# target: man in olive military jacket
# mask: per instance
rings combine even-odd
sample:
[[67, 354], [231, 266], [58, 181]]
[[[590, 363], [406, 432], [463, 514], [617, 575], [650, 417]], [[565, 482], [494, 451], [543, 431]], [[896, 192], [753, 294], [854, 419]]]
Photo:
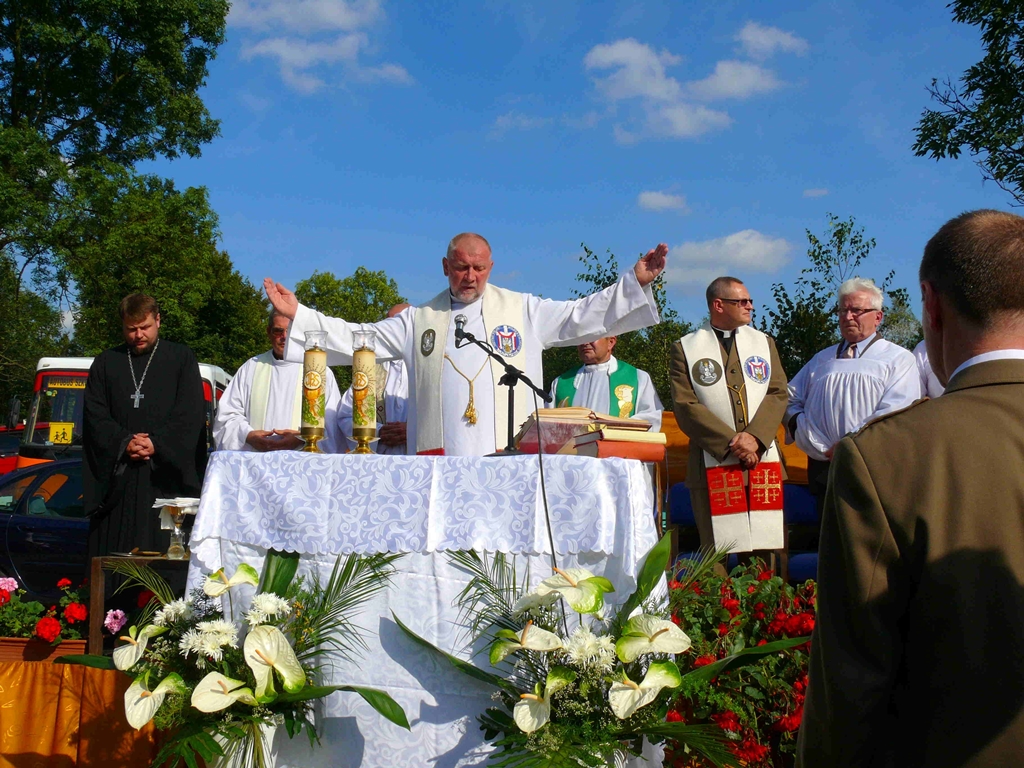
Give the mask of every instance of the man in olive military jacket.
[[810, 678], [798, 746], [798, 764], [808, 768], [895, 766], [1000, 768], [1024, 762], [1024, 498], [1024, 219], [1006, 212], [976, 211], [951, 220], [927, 243], [920, 269], [925, 340], [932, 369], [946, 389], [943, 395], [880, 418], [840, 441], [833, 455], [820, 544], [817, 624], [812, 643]]
[[[710, 323], [679, 340], [671, 349], [670, 359], [673, 405], [678, 425], [690, 440], [687, 482], [702, 547], [730, 547], [731, 551], [775, 550], [783, 547], [781, 468], [775, 437], [788, 402], [787, 381], [773, 339], [750, 326], [753, 304], [746, 286], [738, 278], [724, 276], [713, 280], [706, 292]], [[723, 514], [731, 509], [712, 509], [707, 470], [711, 466], [735, 469], [736, 481], [747, 487], [750, 473], [763, 461], [774, 468], [773, 488], [764, 508], [755, 514], [756, 499], [750, 497], [751, 508], [747, 513]], [[732, 497], [719, 494], [727, 502], [747, 493], [741, 486]]]

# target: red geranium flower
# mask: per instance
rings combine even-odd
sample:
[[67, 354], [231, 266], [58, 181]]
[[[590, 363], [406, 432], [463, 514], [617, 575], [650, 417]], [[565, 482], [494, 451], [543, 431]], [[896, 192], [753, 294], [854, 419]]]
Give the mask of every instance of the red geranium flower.
[[793, 713], [786, 715], [781, 718], [772, 726], [774, 730], [781, 732], [793, 732], [799, 729], [802, 719], [802, 706], [798, 706]]
[[722, 600], [721, 603], [722, 607], [727, 610], [731, 618], [734, 618], [741, 613], [739, 600], [727, 598]]
[[8, 590], [0, 589], [0, 605], [6, 605], [10, 600], [10, 593]]
[[763, 620], [765, 617], [765, 611], [764, 613], [765, 605], [762, 601], [754, 604], [753, 609], [751, 613], [752, 618], [756, 620]]
[[749, 594], [753, 594], [756, 590], [756, 586], [752, 585], [749, 585], [747, 589], [747, 593]]
[[721, 729], [729, 731], [738, 732], [740, 729], [740, 724], [738, 716], [732, 711], [725, 712], [711, 715], [710, 719], [714, 721]]
[[691, 590], [694, 594], [699, 595], [703, 594], [702, 590], [698, 583], [694, 582], [691, 586]]
[[64, 611], [64, 616], [68, 623], [72, 624], [78, 621], [85, 621], [87, 617], [87, 609], [83, 604], [75, 602], [68, 605]]
[[153, 592], [149, 590], [143, 589], [139, 594], [137, 601], [137, 608], [144, 608], [155, 596]]
[[696, 657], [693, 664], [695, 668], [702, 667], [715, 662], [718, 659], [712, 654]]
[[728, 625], [724, 623], [720, 623], [718, 627], [718, 636], [725, 636], [728, 632]]
[[769, 752], [769, 747], [760, 744], [752, 737], [748, 734], [739, 744], [732, 742], [727, 745], [728, 747], [736, 756], [750, 764], [755, 764], [765, 759]]
[[668, 587], [670, 590], [674, 590], [682, 588], [682, 584], [676, 579], [673, 579], [668, 582]]
[[60, 635], [61, 629], [60, 621], [52, 617], [43, 617], [37, 623], [34, 630], [34, 634], [47, 642], [52, 643]]
[[72, 586], [71, 579], [63, 578], [58, 581], [56, 586], [61, 589]]
[[759, 581], [766, 581], [771, 579], [774, 574], [772, 570], [765, 569], [759, 572], [757, 577]]
[[682, 722], [683, 720], [682, 714], [675, 710], [669, 710], [666, 715], [666, 722]]

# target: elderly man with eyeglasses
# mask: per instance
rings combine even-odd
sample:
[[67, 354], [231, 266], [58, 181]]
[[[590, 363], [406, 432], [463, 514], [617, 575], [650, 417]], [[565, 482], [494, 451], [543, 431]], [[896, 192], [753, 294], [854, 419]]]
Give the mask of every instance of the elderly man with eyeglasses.
[[816, 498], [820, 515], [828, 479], [829, 465], [834, 447], [846, 435], [856, 432], [876, 418], [908, 406], [921, 397], [921, 385], [915, 358], [911, 352], [882, 338], [878, 331], [883, 319], [883, 293], [872, 280], [854, 277], [840, 285], [837, 317], [842, 341], [816, 354], [798, 373], [789, 385], [789, 404], [786, 412], [787, 442], [795, 442], [808, 456], [808, 489]]
[[[267, 334], [271, 349], [244, 362], [224, 391], [213, 427], [216, 450], [269, 451], [300, 449], [303, 444], [298, 435], [301, 417], [301, 405], [303, 364], [285, 360], [284, 353], [290, 320], [274, 309], [268, 317]], [[342, 437], [337, 415], [342, 396], [334, 376], [329, 370], [326, 377], [325, 438], [317, 444], [326, 453], [343, 452], [348, 447]]]
[[772, 338], [750, 326], [753, 304], [746, 286], [736, 277], [717, 277], [706, 290], [710, 321], [674, 344], [670, 354], [673, 406], [679, 427], [690, 439], [687, 482], [702, 547], [728, 548], [733, 552], [771, 551], [783, 548], [782, 485], [783, 473], [775, 437], [787, 404], [787, 380]]

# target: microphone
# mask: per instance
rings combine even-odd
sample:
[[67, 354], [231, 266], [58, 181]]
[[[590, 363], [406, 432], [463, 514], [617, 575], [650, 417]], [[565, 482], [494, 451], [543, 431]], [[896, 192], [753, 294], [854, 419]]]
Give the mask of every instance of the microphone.
[[455, 336], [456, 342], [465, 339], [466, 335], [464, 328], [468, 319], [466, 315], [460, 314], [455, 317]]

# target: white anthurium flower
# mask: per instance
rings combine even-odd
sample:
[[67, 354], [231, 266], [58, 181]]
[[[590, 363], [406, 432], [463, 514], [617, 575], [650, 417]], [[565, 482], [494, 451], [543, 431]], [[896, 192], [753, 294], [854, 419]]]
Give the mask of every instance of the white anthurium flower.
[[623, 675], [622, 681], [613, 681], [608, 692], [609, 704], [615, 716], [621, 720], [627, 719], [640, 708], [654, 701], [664, 688], [677, 688], [682, 681], [678, 668], [673, 662], [656, 662], [651, 665], [642, 682], [638, 684]]
[[285, 635], [276, 627], [268, 625], [261, 625], [250, 631], [244, 642], [244, 654], [246, 662], [253, 671], [257, 684], [255, 696], [258, 701], [270, 701], [274, 696], [273, 673], [276, 669], [283, 681], [284, 691], [291, 693], [301, 690], [305, 685], [305, 673]]
[[648, 614], [641, 614], [630, 619], [625, 626], [622, 635], [616, 644], [616, 651], [619, 659], [626, 664], [645, 654], [656, 653], [677, 654], [686, 652], [691, 646], [691, 639], [674, 623]]
[[247, 688], [244, 682], [229, 678], [218, 672], [211, 672], [198, 683], [192, 693], [191, 704], [195, 709], [205, 713], [216, 712], [227, 708], [236, 702], [240, 702], [255, 706], [257, 702], [251, 689]]
[[211, 597], [221, 596], [231, 588], [240, 584], [249, 584], [255, 587], [259, 582], [259, 573], [251, 566], [243, 562], [238, 568], [234, 575], [229, 578], [225, 575], [223, 567], [207, 577], [203, 587], [205, 594]]
[[513, 615], [518, 615], [535, 608], [543, 607], [557, 602], [560, 597], [558, 593], [541, 584], [536, 590], [519, 598], [513, 607]]
[[143, 656], [150, 638], [155, 637], [167, 631], [166, 627], [149, 624], [140, 631], [136, 626], [130, 627], [128, 636], [122, 636], [118, 639], [126, 642], [114, 650], [113, 655], [114, 664], [118, 670], [126, 671], [132, 668]]
[[148, 675], [135, 680], [126, 691], [124, 695], [126, 719], [131, 726], [137, 730], [141, 728], [152, 719], [156, 712], [162, 704], [167, 694], [173, 692], [183, 693], [187, 691], [187, 687], [180, 676], [174, 672], [165, 677], [151, 692], [147, 687]]
[[528, 621], [522, 631], [518, 633], [507, 629], [499, 630], [496, 634], [497, 638], [490, 651], [490, 663], [495, 666], [511, 653], [520, 650], [551, 651], [563, 647], [562, 640], [556, 634], [533, 625], [533, 621]]
[[541, 585], [561, 595], [576, 612], [583, 614], [595, 613], [603, 608], [604, 602], [603, 595], [607, 592], [614, 592], [614, 587], [608, 579], [595, 575], [589, 570], [582, 568], [556, 569], [555, 575], [544, 580]]
[[551, 706], [550, 701], [552, 695], [575, 679], [576, 673], [566, 668], [555, 666], [550, 670], [545, 683], [545, 688], [542, 695], [538, 684], [533, 694], [521, 694], [521, 700], [513, 707], [513, 719], [523, 732], [532, 733], [545, 725], [550, 719]]

